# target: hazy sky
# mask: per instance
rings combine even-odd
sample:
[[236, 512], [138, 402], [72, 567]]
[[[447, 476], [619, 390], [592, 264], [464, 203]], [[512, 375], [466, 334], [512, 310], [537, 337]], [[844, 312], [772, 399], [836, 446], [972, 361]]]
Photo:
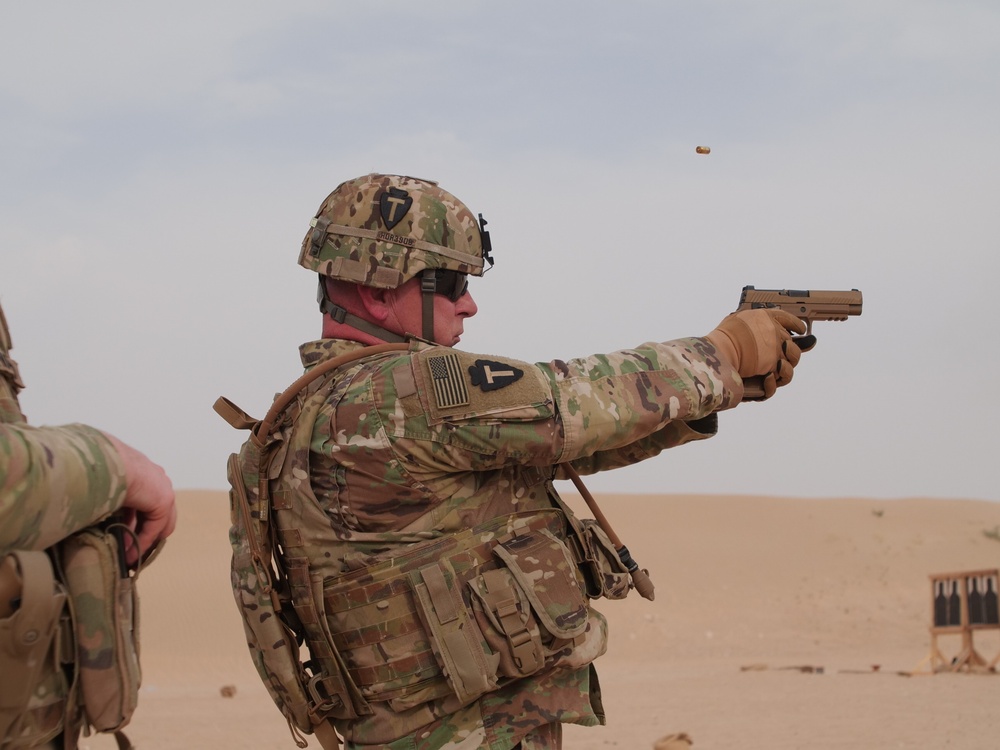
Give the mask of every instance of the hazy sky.
[[816, 325], [819, 342], [778, 397], [723, 414], [718, 437], [588, 481], [594, 491], [1000, 499], [1000, 337], [997, 332], [1000, 274], [1000, 6], [993, 0], [771, 0], [572, 2], [117, 2], [39, 2], [0, 5], [0, 292], [27, 387], [21, 403], [34, 423], [92, 422], [133, 443], [167, 468], [178, 488], [225, 488], [225, 458], [244, 440], [210, 409], [223, 394], [257, 417], [300, 371], [296, 346], [319, 335], [314, 276], [296, 265], [299, 244], [317, 205], [339, 182], [375, 170], [436, 179], [488, 219], [498, 265], [471, 286], [481, 313], [466, 326], [463, 349], [536, 361], [579, 356], [710, 331], [736, 305], [742, 286], [861, 290], [866, 297], [862, 318]]

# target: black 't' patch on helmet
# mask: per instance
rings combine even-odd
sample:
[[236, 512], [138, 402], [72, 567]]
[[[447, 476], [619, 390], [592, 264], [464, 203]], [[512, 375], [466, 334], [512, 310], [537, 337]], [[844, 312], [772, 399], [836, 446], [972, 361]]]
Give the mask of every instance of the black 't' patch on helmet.
[[518, 381], [524, 374], [523, 370], [512, 366], [507, 363], [487, 360], [478, 359], [468, 368], [472, 384], [479, 387], [484, 391], [491, 391], [501, 389]]
[[379, 199], [380, 215], [387, 229], [393, 229], [405, 216], [412, 204], [413, 200], [406, 191], [395, 187], [391, 187], [380, 195]]

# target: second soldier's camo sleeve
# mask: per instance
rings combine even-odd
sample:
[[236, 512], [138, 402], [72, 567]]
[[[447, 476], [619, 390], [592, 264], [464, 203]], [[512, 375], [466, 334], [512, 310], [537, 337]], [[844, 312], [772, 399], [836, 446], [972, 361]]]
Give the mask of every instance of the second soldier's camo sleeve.
[[120, 507], [125, 497], [124, 468], [117, 453], [102, 432], [84, 425], [76, 424], [59, 427], [33, 427], [22, 424], [0, 423], [0, 555], [15, 549], [44, 549], [70, 534], [94, 523]]

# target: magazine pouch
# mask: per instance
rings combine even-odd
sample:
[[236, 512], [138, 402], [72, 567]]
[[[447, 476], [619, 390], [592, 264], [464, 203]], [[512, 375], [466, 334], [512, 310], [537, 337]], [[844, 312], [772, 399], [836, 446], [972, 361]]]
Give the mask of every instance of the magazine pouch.
[[580, 532], [576, 538], [581, 550], [581, 560], [580, 567], [587, 581], [588, 595], [591, 599], [604, 598], [615, 600], [625, 598], [631, 588], [629, 572], [607, 534], [594, 519], [583, 519], [579, 521]]
[[586, 594], [591, 599], [607, 598], [613, 600], [625, 598], [632, 587], [629, 571], [607, 533], [595, 519], [585, 518], [577, 518], [549, 483], [549, 496], [557, 507], [561, 508], [569, 520], [570, 526], [569, 543], [585, 582]]

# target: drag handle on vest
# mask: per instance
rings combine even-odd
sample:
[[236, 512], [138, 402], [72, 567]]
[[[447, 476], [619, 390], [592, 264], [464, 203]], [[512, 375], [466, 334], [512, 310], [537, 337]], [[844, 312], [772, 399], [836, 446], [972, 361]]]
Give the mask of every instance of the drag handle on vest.
[[642, 597], [650, 601], [654, 600], [654, 586], [646, 570], [640, 569], [638, 564], [632, 557], [628, 549], [616, 534], [594, 498], [584, 484], [578, 473], [570, 464], [566, 463], [563, 467], [592, 512], [598, 524], [607, 535], [614, 546], [622, 562], [628, 570], [634, 587]]

